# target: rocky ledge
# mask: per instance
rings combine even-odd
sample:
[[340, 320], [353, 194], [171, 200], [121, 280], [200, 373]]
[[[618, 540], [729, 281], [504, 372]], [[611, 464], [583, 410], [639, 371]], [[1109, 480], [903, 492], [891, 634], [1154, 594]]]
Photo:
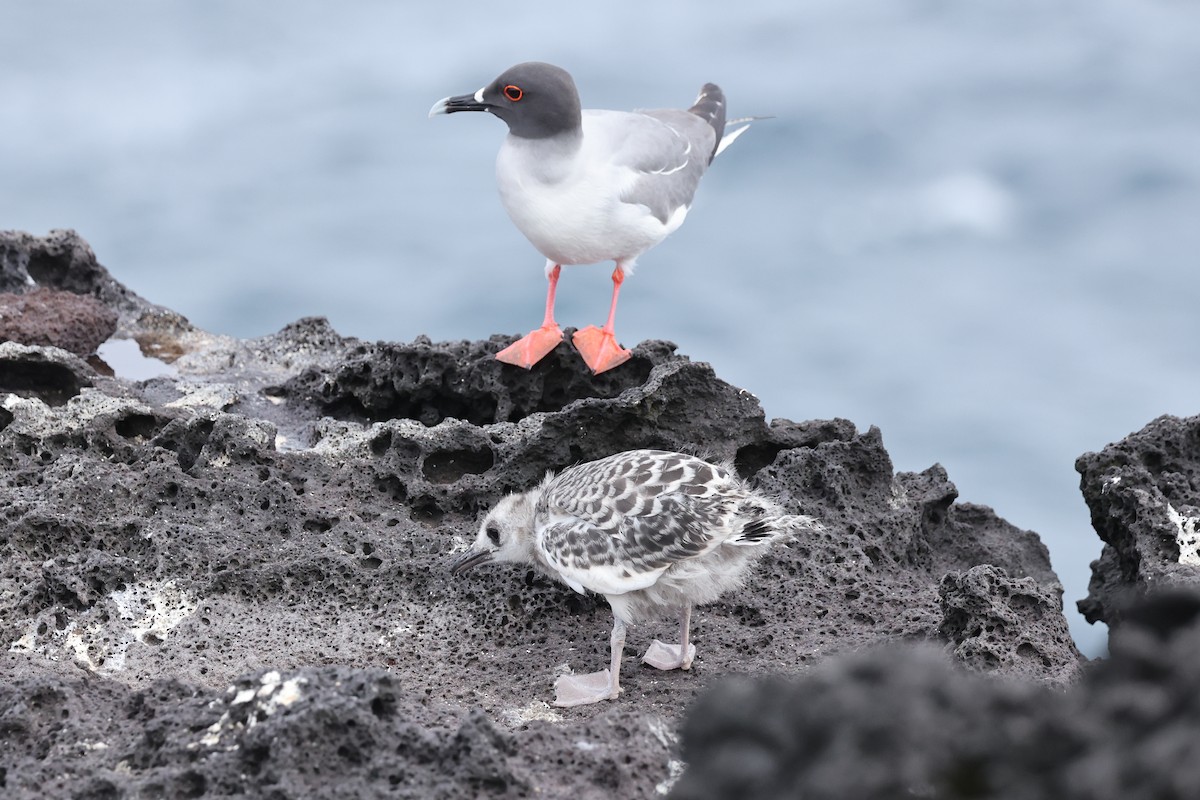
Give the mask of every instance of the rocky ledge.
[[[986, 737], [956, 733], [1000, 724], [1012, 736], [1037, 715], [1048, 731], [1115, 674], [1085, 666], [1068, 635], [1059, 584], [1037, 534], [1012, 527], [985, 506], [962, 502], [942, 467], [896, 474], [877, 428], [860, 432], [849, 420], [767, 422], [757, 400], [663, 342], [644, 342], [620, 369], [593, 377], [564, 345], [529, 373], [501, 365], [491, 356], [512, 341], [371, 343], [340, 336], [322, 319], [304, 319], [262, 339], [238, 340], [208, 333], [118, 284], [72, 231], [0, 234], [0, 379], [0, 759], [0, 793], [7, 797], [458, 797], [845, 796], [834, 776], [891, 775], [870, 786], [906, 786], [928, 796], [992, 796]], [[445, 564], [473, 538], [479, 514], [502, 496], [574, 463], [641, 446], [676, 449], [732, 460], [740, 473], [791, 511], [819, 516], [826, 528], [777, 547], [755, 569], [744, 589], [698, 610], [692, 623], [699, 654], [690, 673], [658, 673], [635, 657], [654, 636], [671, 637], [669, 620], [631, 630], [620, 701], [569, 710], [551, 708], [553, 678], [565, 669], [594, 670], [607, 659], [608, 608], [526, 569], [500, 567], [453, 578]], [[1170, 559], [1163, 531], [1119, 533], [1093, 502], [1106, 553], [1097, 566], [1108, 590], [1153, 584], [1164, 572], [1146, 563], [1146, 536]], [[1197, 425], [1194, 421], [1147, 477], [1195, 532]], [[764, 784], [794, 752], [828, 755], [840, 740], [887, 743], [894, 734], [905, 759], [827, 760]], [[166, 362], [155, 377], [132, 382], [91, 353], [98, 329]], [[904, 732], [905, 713], [927, 721], [957, 719], [926, 740]], [[59, 301], [80, 311], [78, 331], [50, 309]], [[1050, 771], [1067, 762], [1049, 747], [1035, 753]], [[1107, 601], [1094, 602], [1095, 618], [1117, 618]], [[1098, 755], [1072, 739], [1073, 754]]]

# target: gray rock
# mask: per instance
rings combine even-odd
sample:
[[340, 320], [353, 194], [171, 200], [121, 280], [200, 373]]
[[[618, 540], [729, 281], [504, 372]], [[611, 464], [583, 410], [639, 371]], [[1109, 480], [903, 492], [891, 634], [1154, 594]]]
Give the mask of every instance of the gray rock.
[[[4, 677], [0, 751], [16, 753], [0, 775], [7, 796], [509, 796], [635, 797], [663, 795], [682, 770], [674, 730], [696, 695], [728, 674], [800, 674], [832, 654], [886, 641], [919, 639], [962, 656], [961, 602], [946, 611], [943, 578], [993, 564], [997, 578], [970, 588], [982, 619], [1010, 614], [1014, 632], [997, 643], [992, 671], [1047, 683], [1069, 682], [1080, 658], [1061, 634], [1060, 586], [1036, 533], [1016, 530], [985, 507], [961, 503], [943, 468], [895, 474], [877, 428], [860, 433], [848, 420], [767, 423], [756, 399], [660, 342], [643, 342], [622, 368], [593, 377], [566, 345], [529, 373], [501, 365], [491, 356], [511, 341], [368, 343], [340, 336], [322, 319], [304, 319], [262, 339], [238, 340], [205, 333], [119, 286], [72, 233], [41, 238], [16, 233], [0, 240], [4, 269], [88, 291], [118, 313], [122, 332], [173, 352], [175, 374], [137, 382], [99, 376], [54, 349], [0, 345], [0, 356], [23, 369], [65, 369], [72, 379], [36, 382], [0, 399], [0, 672]], [[827, 529], [778, 547], [757, 566], [744, 589], [696, 611], [692, 624], [699, 655], [690, 673], [660, 673], [637, 662], [650, 639], [674, 634], [670, 619], [631, 630], [620, 701], [566, 711], [549, 707], [554, 678], [562, 669], [594, 669], [607, 660], [609, 614], [605, 605], [525, 569], [499, 567], [453, 579], [445, 565], [473, 539], [479, 514], [507, 492], [527, 488], [551, 469], [636, 447], [665, 447], [733, 460], [741, 473], [792, 511], [819, 515]], [[1014, 609], [1013, 587], [1036, 600], [1044, 624], [1029, 627], [1027, 609]], [[1021, 657], [1026, 642], [1039, 658]]]
[[[28, 346], [17, 342], [0, 342], [0, 396], [7, 395], [23, 398], [35, 398], [52, 406], [62, 406], [86, 387], [92, 386], [96, 376], [93, 370], [77, 356], [55, 347]], [[0, 428], [12, 421], [13, 412], [5, 408], [0, 414]]]
[[[682, 727], [683, 756], [690, 765], [669, 796], [678, 800], [745, 800], [927, 797], [934, 798], [1019, 798], [1027, 800], [1131, 800], [1191, 797], [1200, 779], [1200, 641], [1200, 594], [1193, 590], [1158, 595], [1130, 610], [1128, 623], [1113, 635], [1110, 659], [1093, 664], [1064, 692], [1030, 681], [967, 673], [950, 660], [944, 650], [889, 644], [828, 660], [797, 679], [730, 679], [695, 703]], [[977, 574], [974, 580], [1001, 576]]]
[[984, 672], [1002, 671], [1010, 675], [1067, 685], [1078, 677], [1079, 660], [1072, 657], [1076, 652], [1061, 610], [1061, 596], [1041, 586], [1032, 578], [1013, 579], [1003, 568], [988, 564], [974, 567], [965, 572], [950, 572], [943, 577], [939, 592], [943, 619], [940, 632], [955, 645], [953, 654], [965, 665]]
[[1104, 544], [1099, 560], [1093, 562], [1088, 597], [1077, 604], [1081, 613], [1091, 622], [1103, 621], [1114, 627], [1121, 624], [1124, 608], [1151, 589], [1180, 585], [1200, 585], [1200, 416], [1185, 418], [1161, 416], [1137, 432], [1099, 452], [1083, 454], [1075, 464], [1081, 476], [1081, 490], [1091, 512], [1092, 524]]

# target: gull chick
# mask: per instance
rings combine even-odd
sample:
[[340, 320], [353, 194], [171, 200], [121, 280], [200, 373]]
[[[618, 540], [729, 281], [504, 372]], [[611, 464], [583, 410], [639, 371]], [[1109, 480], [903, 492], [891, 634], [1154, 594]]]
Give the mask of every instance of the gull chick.
[[496, 355], [499, 360], [529, 369], [558, 345], [564, 336], [554, 318], [555, 293], [562, 266], [614, 261], [613, 293], [605, 327], [589, 326], [575, 333], [573, 342], [594, 374], [610, 369], [630, 358], [630, 352], [616, 344], [614, 325], [619, 289], [639, 255], [663, 240], [683, 223], [700, 180], [712, 159], [746, 129], [746, 125], [726, 133], [725, 97], [718, 86], [706, 83], [691, 108], [626, 112], [584, 109], [570, 73], [547, 63], [529, 62], [515, 65], [472, 94], [444, 98], [431, 108], [429, 116], [469, 111], [488, 112], [504, 121], [510, 130], [497, 156], [496, 177], [502, 203], [518, 229], [547, 259], [545, 271], [549, 283], [543, 325]]
[[620, 669], [627, 626], [647, 616], [670, 610], [679, 614], [680, 643], [668, 645], [654, 639], [642, 661], [661, 670], [690, 669], [696, 650], [689, 637], [692, 606], [710, 602], [741, 584], [747, 569], [776, 539], [802, 529], [820, 529], [812, 517], [785, 514], [774, 502], [750, 490], [728, 465], [716, 465], [683, 453], [635, 449], [570, 468], [557, 475], [550, 472], [536, 488], [504, 498], [485, 516], [473, 547], [450, 566], [454, 575], [488, 562], [529, 563], [581, 593], [589, 591], [604, 594], [613, 612], [610, 668], [592, 674], [560, 676], [556, 682], [556, 706], [575, 706], [619, 697]]

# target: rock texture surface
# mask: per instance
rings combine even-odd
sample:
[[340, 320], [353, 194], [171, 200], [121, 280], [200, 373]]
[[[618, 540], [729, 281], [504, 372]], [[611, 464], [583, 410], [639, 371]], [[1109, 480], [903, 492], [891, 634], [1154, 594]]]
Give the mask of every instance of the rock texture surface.
[[[0, 233], [0, 287], [38, 285], [92, 296], [118, 315], [117, 333], [174, 359], [175, 374], [139, 382], [106, 376], [56, 348], [0, 344], [0, 694], [0, 793], [7, 797], [649, 797], [667, 794], [684, 769], [675, 733], [693, 699], [729, 674], [799, 675], [833, 655], [896, 640], [923, 640], [971, 669], [1023, 680], [1018, 696], [1041, 698], [1039, 685], [1069, 685], [1081, 667], [1061, 612], [1061, 589], [1037, 534], [1014, 529], [984, 506], [961, 503], [943, 468], [895, 474], [878, 429], [861, 432], [847, 420], [767, 423], [756, 399], [660, 342], [642, 343], [623, 367], [594, 378], [565, 346], [527, 373], [492, 358], [512, 337], [476, 342], [368, 343], [341, 337], [321, 319], [305, 319], [260, 340], [237, 340], [208, 334], [116, 284], [77, 235], [56, 231], [46, 238]], [[496, 568], [453, 579], [444, 566], [473, 538], [479, 514], [507, 492], [527, 488], [549, 470], [639, 446], [678, 449], [734, 460], [739, 471], [790, 510], [819, 516], [827, 529], [777, 548], [759, 564], [744, 589], [696, 612], [692, 625], [699, 654], [691, 673], [658, 673], [636, 660], [651, 638], [672, 636], [670, 619], [631, 630], [618, 702], [563, 711], [549, 707], [554, 677], [563, 669], [595, 670], [607, 660], [608, 608], [525, 569]], [[938, 666], [952, 702], [977, 680]]]
[[683, 755], [690, 765], [671, 795], [679, 800], [742, 800], [746, 798], [887, 799], [900, 797], [1125, 800], [1192, 797], [1200, 780], [1200, 670], [1200, 595], [1193, 591], [1161, 595], [1130, 610], [1129, 623], [1112, 636], [1110, 660], [1093, 665], [1068, 691], [1054, 691], [1030, 681], [988, 679], [959, 670], [941, 653], [927, 648], [881, 647], [823, 663], [799, 680], [742, 680], [726, 682], [695, 704], [682, 730]]
[[91, 354], [115, 332], [118, 315], [95, 299], [67, 291], [60, 291], [40, 287], [24, 294], [0, 293], [0, 342], [11, 341], [29, 345], [50, 345], [83, 356]]
[[1081, 490], [1091, 512], [1093, 526], [1104, 543], [1100, 558], [1093, 562], [1088, 597], [1077, 605], [1089, 622], [1103, 621], [1114, 627], [1122, 623], [1123, 609], [1149, 591], [1178, 585], [1200, 586], [1200, 416], [1183, 419], [1164, 415], [1135, 433], [1097, 453], [1086, 453], [1077, 460], [1076, 469], [1081, 475]]

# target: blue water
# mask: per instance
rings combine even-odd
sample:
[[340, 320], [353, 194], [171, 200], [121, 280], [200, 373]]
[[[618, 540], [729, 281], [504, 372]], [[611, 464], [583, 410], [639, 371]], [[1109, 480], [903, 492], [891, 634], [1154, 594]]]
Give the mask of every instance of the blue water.
[[[622, 108], [687, 104], [705, 80], [722, 84], [734, 115], [770, 115], [713, 164], [685, 227], [649, 254], [624, 289], [617, 330], [624, 343], [665, 337], [760, 398], [770, 417], [851, 419], [861, 427], [879, 425], [899, 470], [945, 464], [965, 500], [992, 505], [1004, 518], [1043, 535], [1064, 585], [1073, 632], [1085, 653], [1101, 652], [1105, 635], [1073, 613], [1100, 547], [1077, 489], [1074, 458], [1124, 436], [1161, 413], [1200, 414], [1199, 253], [1200, 242], [1200, 5], [1163, 0], [894, 0], [710, 4], [675, 2], [397, 4], [389, 2], [0, 2], [0, 226], [42, 233], [55, 226], [79, 229], [119, 280], [209, 330], [243, 336], [264, 335], [303, 315], [326, 315], [341, 333], [372, 339], [473, 339], [532, 328], [545, 298], [542, 259], [508, 222], [495, 194], [491, 169], [504, 125], [485, 115], [425, 116], [435, 99], [475, 90], [517, 60], [548, 60], [572, 70], [588, 106]], [[564, 325], [600, 323], [607, 308], [610, 266], [568, 268], [560, 286], [558, 316]]]

